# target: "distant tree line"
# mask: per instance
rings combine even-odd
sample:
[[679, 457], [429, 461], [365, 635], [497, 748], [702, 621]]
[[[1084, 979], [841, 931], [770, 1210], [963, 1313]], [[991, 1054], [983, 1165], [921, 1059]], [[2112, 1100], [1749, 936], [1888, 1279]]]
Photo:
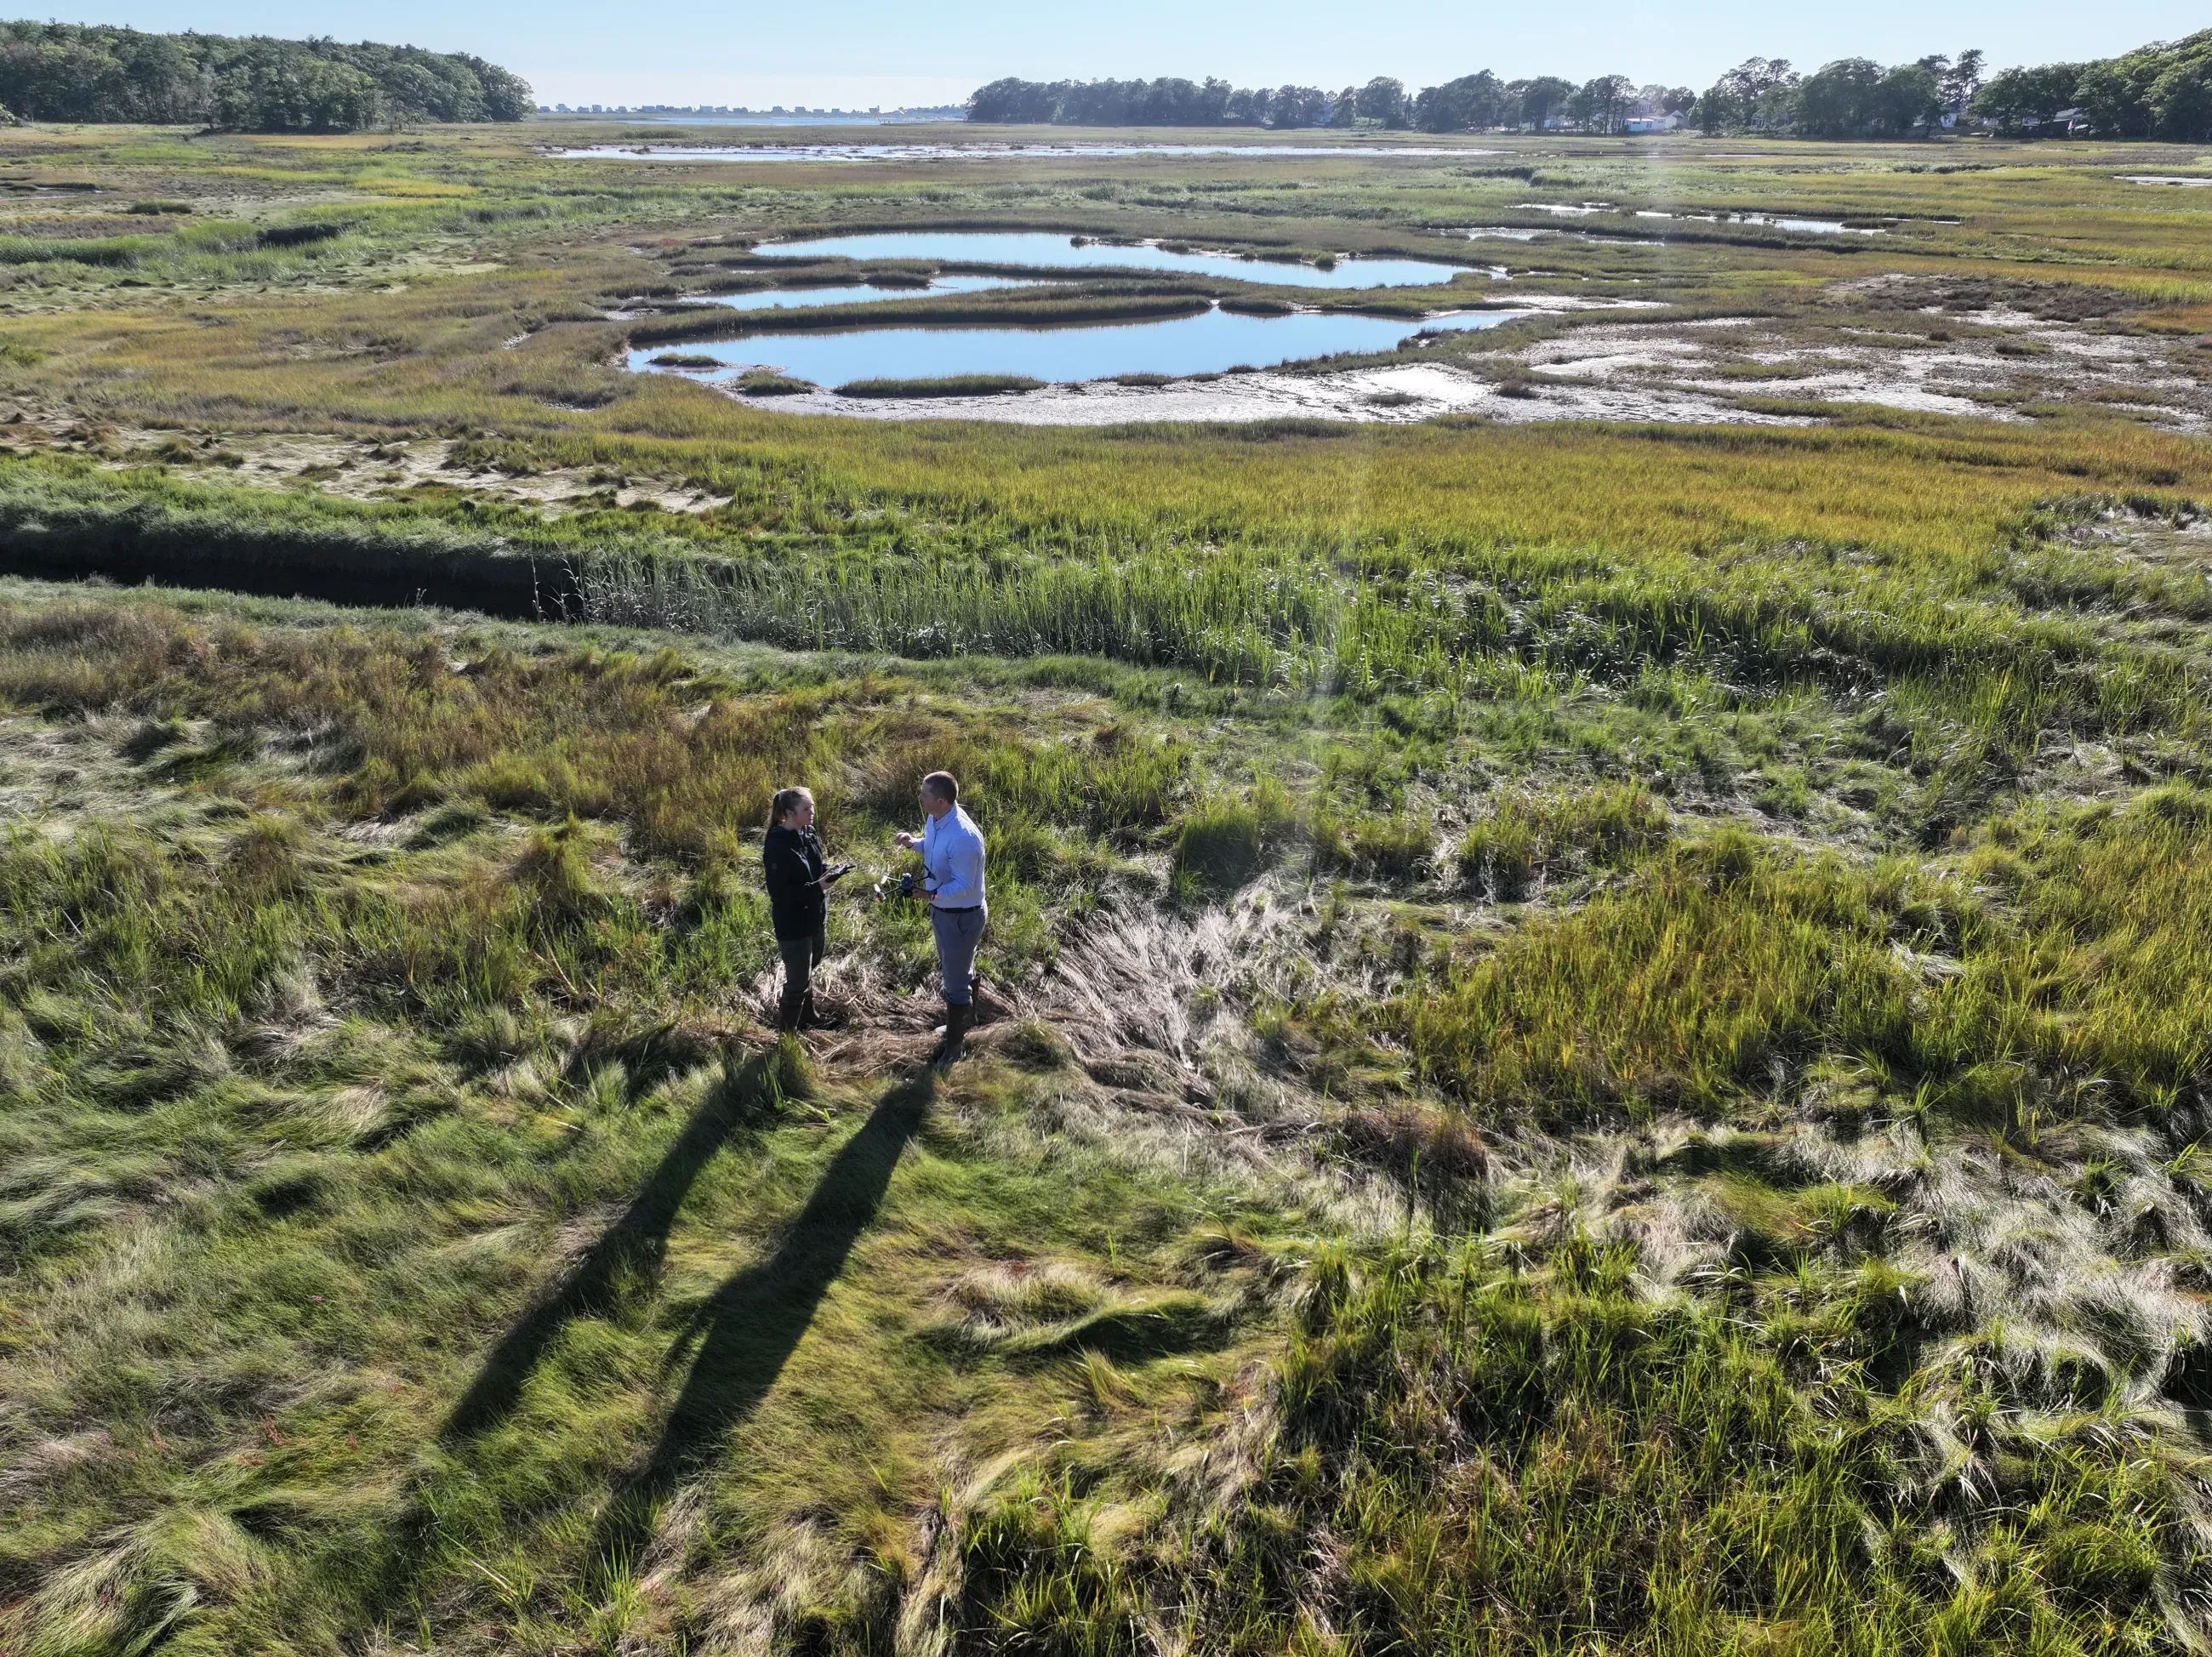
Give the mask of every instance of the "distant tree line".
[[1801, 78], [1785, 60], [1753, 58], [1730, 70], [1698, 100], [1692, 118], [1705, 131], [1795, 133], [1818, 137], [1894, 137], [1951, 126], [1981, 125], [2008, 136], [2070, 135], [2195, 143], [2212, 142], [2212, 29], [2170, 43], [2154, 43], [2106, 60], [2007, 69], [1984, 80], [1984, 53], [1965, 52], [1954, 60], [1938, 56], [1886, 68], [1863, 58], [1838, 60]]
[[1709, 133], [1763, 132], [1825, 138], [1896, 138], [1923, 134], [1956, 123], [1969, 108], [1980, 87], [1985, 53], [1973, 49], [1952, 58], [1937, 54], [1887, 68], [1866, 58], [1838, 59], [1801, 77], [1785, 59], [1753, 58], [1729, 70], [1698, 99], [1692, 112], [1692, 123]]
[[534, 108], [530, 87], [513, 73], [473, 56], [375, 44], [145, 33], [122, 27], [0, 21], [0, 105], [21, 119], [87, 123], [202, 124], [240, 131], [349, 131], [416, 122], [520, 121]]
[[1409, 94], [1400, 82], [1384, 76], [1334, 92], [1318, 88], [1238, 88], [1220, 79], [1033, 82], [1007, 77], [977, 89], [967, 106], [970, 121], [1047, 124], [1379, 128], [1434, 132], [1563, 130], [1605, 134], [1681, 123], [1712, 133], [1756, 133], [1825, 138], [1900, 138], [1983, 126], [2012, 137], [2050, 132], [2212, 143], [2212, 28], [2172, 43], [2155, 43], [2106, 61], [2008, 69], [1984, 79], [1985, 54], [1978, 49], [1887, 66], [1861, 57], [1838, 60], [1801, 76], [1786, 59], [1753, 58], [1727, 72], [1701, 95], [1614, 74], [1581, 82], [1551, 76], [1504, 82], [1487, 70]]
[[1400, 81], [1385, 76], [1334, 92], [1314, 87], [1239, 88], [1220, 79], [1033, 82], [1006, 78], [977, 89], [968, 103], [968, 119], [982, 123], [1100, 125], [1238, 125], [1276, 128], [1375, 127], [1437, 132], [1522, 127], [1540, 130], [1561, 119], [1589, 130], [1616, 131], [1638, 112], [1680, 113], [1695, 102], [1690, 89], [1638, 86], [1625, 76], [1610, 76], [1580, 83], [1552, 76], [1504, 82], [1486, 70], [1409, 94]]
[[2169, 43], [2154, 43], [2108, 60], [2006, 70], [1990, 79], [1974, 101], [1975, 112], [2006, 134], [2055, 130], [2130, 139], [2153, 138], [2189, 143], [2212, 141], [2212, 29]]

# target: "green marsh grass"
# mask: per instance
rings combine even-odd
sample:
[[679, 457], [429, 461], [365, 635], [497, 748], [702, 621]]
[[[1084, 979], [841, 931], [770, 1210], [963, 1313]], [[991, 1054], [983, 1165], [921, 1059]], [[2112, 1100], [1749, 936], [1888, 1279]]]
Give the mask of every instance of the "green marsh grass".
[[[2205, 1065], [2203, 883], [2212, 810], [2182, 785], [2101, 808], [2021, 800], [1937, 855], [1826, 856], [1695, 821], [1626, 782], [1484, 796], [1473, 833], [1577, 899], [1360, 996], [1333, 938], [1464, 894], [1424, 793], [1358, 813], [1424, 745], [1520, 740], [1502, 708], [1461, 727], [1438, 709], [1363, 751], [1364, 701], [1306, 703], [1310, 730], [1237, 693], [1071, 658], [874, 667], [536, 627], [24, 588], [0, 628], [8, 762], [72, 828], [24, 828], [0, 852], [0, 1003], [14, 1114], [0, 1134], [0, 1229], [22, 1331], [0, 1362], [22, 1482], [0, 1557], [30, 1649], [392, 1639], [735, 1641], [872, 1650], [926, 1616], [961, 1649], [1138, 1650], [1163, 1625], [1208, 1648], [1281, 1649], [1328, 1625], [1376, 1649], [1839, 1646], [2027, 1637], [2057, 1649], [2155, 1648], [2197, 1593], [2192, 1441], [2154, 1393], [2185, 1369], [2185, 1325], [2066, 1333], [2027, 1296], [2004, 1332], [1948, 1296], [1948, 1268], [1913, 1252], [1923, 1173], [1823, 1171], [1822, 1120], [1924, 1136], [1972, 1170], [1993, 1143], [2079, 1184], [2084, 1226], [2190, 1236], [2188, 1091]], [[933, 1097], [839, 1053], [765, 1041], [750, 988], [773, 970], [747, 847], [772, 785], [811, 776], [834, 845], [879, 840], [939, 763], [957, 769], [994, 835], [994, 974], [1052, 1008], [1056, 958], [1094, 959], [1096, 919], [1153, 904], [1204, 918], [1228, 893], [1320, 861], [1371, 883], [1283, 936], [1303, 979], [1253, 945], [1214, 995], [1281, 1075], [1329, 1076], [1328, 1145], [1389, 1181], [1395, 1243], [1337, 1235], [1288, 1137], [1271, 1175], [1134, 1124], [1269, 1130], [1258, 1073], [1223, 1070], [1221, 1116], [1040, 1021], [1014, 1028]], [[907, 916], [873, 909], [834, 920], [835, 966], [885, 1021], [926, 975]], [[1570, 1189], [1526, 1148], [1575, 1125], [1623, 1136], [1625, 1209]], [[1636, 1124], [1690, 1117], [1711, 1137], [1639, 1141]], [[1711, 1241], [1668, 1242], [1669, 1205], [1712, 1227]], [[1489, 1229], [1486, 1241], [1427, 1237], [1443, 1214]], [[1084, 1129], [1110, 1087], [1130, 1126]]]
[[[2176, 163], [2101, 146], [1947, 146], [1792, 147], [1790, 167], [1692, 140], [1477, 160], [963, 161], [871, 170], [558, 163], [497, 134], [263, 139], [10, 129], [0, 159], [194, 212], [104, 224], [89, 201], [22, 203], [0, 259], [0, 527], [22, 564], [168, 585], [149, 594], [8, 583], [0, 624], [0, 1645], [34, 1652], [349, 1650], [2179, 1653], [2205, 1640], [2208, 908], [2201, 440], [2051, 400], [2008, 423], [1859, 408], [1810, 428], [1320, 426], [1070, 430], [799, 417], [614, 363], [760, 234], [964, 222], [1242, 247], [1412, 253], [1535, 197], [1886, 219], [1847, 250], [1721, 225], [1661, 247], [1550, 243], [1514, 289], [1668, 300], [1658, 326], [1749, 315], [1832, 344], [1854, 328], [1923, 346], [1988, 305], [2181, 342], [2212, 320], [2212, 219], [2112, 176]], [[771, 788], [810, 780], [833, 849], [889, 872], [922, 774], [955, 768], [992, 838], [986, 988], [1006, 1003], [949, 1078], [911, 1083], [938, 1015], [923, 916], [840, 901], [823, 981], [843, 1028], [777, 1042], [756, 839]], [[393, 610], [222, 595], [225, 582]], [[1889, 272], [1941, 290], [1839, 288]]]
[[869, 379], [850, 382], [836, 388], [839, 395], [866, 398], [970, 397], [1020, 393], [1042, 389], [1045, 382], [1023, 375], [980, 373], [946, 376], [931, 379]]
[[[2203, 949], [2212, 806], [2198, 790], [2148, 793], [2122, 813], [2093, 808], [2073, 821], [1994, 822], [1987, 847], [1956, 874], [1893, 864], [1857, 870], [1831, 859], [1782, 855], [1729, 829], [1660, 854], [1625, 886], [1559, 920], [1540, 921], [1432, 996], [1409, 997], [1397, 1011], [1419, 1061], [1482, 1114], [1571, 1116], [1597, 1110], [1716, 1112], [1740, 1091], [1769, 1088], [1776, 1066], [1800, 1068], [1826, 1054], [1863, 1059], [1926, 1083], [1941, 1100], [1996, 1053], [2063, 1077], [2096, 1077], [2132, 1108], [2160, 1111], [2212, 1055], [2212, 954]], [[2029, 1077], [2015, 1074], [2002, 1107], [2014, 1116], [2028, 1108]]]

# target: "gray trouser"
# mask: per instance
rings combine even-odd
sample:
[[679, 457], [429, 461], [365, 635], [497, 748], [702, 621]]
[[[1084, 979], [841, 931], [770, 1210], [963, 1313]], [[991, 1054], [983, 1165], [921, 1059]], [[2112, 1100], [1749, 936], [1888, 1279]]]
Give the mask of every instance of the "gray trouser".
[[932, 923], [943, 983], [944, 999], [951, 1006], [967, 1005], [971, 1000], [974, 962], [987, 921], [987, 909], [980, 906], [964, 909], [932, 909]]
[[785, 983], [779, 1010], [787, 1021], [798, 1013], [810, 992], [812, 968], [821, 962], [825, 950], [826, 926], [804, 938], [776, 940], [785, 970]]

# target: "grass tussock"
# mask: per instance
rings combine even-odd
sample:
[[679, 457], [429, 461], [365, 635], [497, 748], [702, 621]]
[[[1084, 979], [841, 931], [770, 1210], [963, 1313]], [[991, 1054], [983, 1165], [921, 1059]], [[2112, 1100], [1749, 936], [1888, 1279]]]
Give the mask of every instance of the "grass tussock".
[[1031, 377], [1009, 374], [974, 373], [929, 379], [867, 379], [847, 383], [836, 388], [840, 396], [865, 398], [978, 397], [1024, 392], [1041, 389], [1045, 383]]
[[[2153, 1470], [2179, 1448], [2154, 1415], [2107, 1436], [2080, 1416], [2075, 1431], [2037, 1432], [2031, 1405], [1964, 1369], [1930, 1369], [1921, 1403], [1979, 1412], [1983, 1435], [1954, 1453], [1992, 1471], [2002, 1458], [2005, 1495], [1974, 1484], [1959, 1492], [1943, 1447], [1895, 1415], [1869, 1375], [1881, 1373], [1916, 1322], [1912, 1300], [1872, 1268], [1823, 1272], [1790, 1314], [1762, 1305], [1747, 1323], [1637, 1296], [1628, 1253], [1571, 1241], [1531, 1273], [1500, 1272], [1479, 1255], [1409, 1248], [1316, 1284], [1282, 1375], [1283, 1420], [1247, 1516], [1222, 1526], [1220, 1578], [1249, 1587], [1219, 1596], [1217, 1628], [1279, 1647], [1321, 1615], [1358, 1619], [1374, 1641], [1437, 1651], [1546, 1650], [1579, 1640], [1643, 1648], [1872, 1650], [1894, 1641], [2115, 1652], [2163, 1638], [2162, 1602], [2191, 1591], [2200, 1566], [2185, 1539], [2187, 1520]], [[1338, 1567], [1319, 1581], [1292, 1569], [1301, 1540], [1325, 1531], [1337, 1539]]]
[[1560, 1118], [1600, 1109], [1713, 1111], [1735, 1094], [1825, 1054], [1850, 1055], [1921, 1087], [1922, 1097], [2020, 1122], [2034, 1112], [2034, 1074], [1990, 1060], [2002, 1053], [2057, 1077], [2095, 1076], [2142, 1108], [2162, 1111], [2212, 1052], [2201, 992], [2212, 963], [2197, 946], [2207, 907], [2208, 819], [2202, 795], [2187, 789], [2150, 794], [2122, 814], [2096, 811], [2069, 823], [2000, 822], [1986, 847], [1955, 874], [1922, 875], [1895, 865], [1865, 870], [1773, 852], [1729, 830], [1660, 854], [1625, 889], [1529, 928], [1503, 950], [1458, 974], [1440, 994], [1407, 998], [1397, 1016], [1422, 1065], [1483, 1111]]
[[1540, 797], [1515, 794], [1500, 800], [1492, 812], [1462, 835], [1453, 854], [1460, 872], [1497, 901], [1522, 899], [1538, 879], [1578, 866], [1602, 871], [1626, 867], [1665, 843], [1671, 828], [1665, 804], [1632, 785], [1616, 785], [1571, 793]]

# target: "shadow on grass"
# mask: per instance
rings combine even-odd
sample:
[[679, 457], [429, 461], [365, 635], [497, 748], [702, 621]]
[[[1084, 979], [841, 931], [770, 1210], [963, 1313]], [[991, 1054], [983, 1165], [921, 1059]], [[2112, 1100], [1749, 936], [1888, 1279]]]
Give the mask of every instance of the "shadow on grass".
[[[672, 1368], [690, 1347], [694, 1361], [651, 1458], [617, 1491], [591, 1557], [607, 1563], [629, 1558], [650, 1532], [652, 1516], [665, 1494], [713, 1456], [723, 1438], [760, 1402], [788, 1360], [860, 1235], [874, 1217], [901, 1153], [921, 1124], [934, 1089], [927, 1075], [887, 1095], [831, 1159], [811, 1198], [769, 1259], [732, 1278], [699, 1312], [672, 1357]], [[440, 1430], [440, 1441], [454, 1450], [495, 1428], [515, 1411], [532, 1374], [570, 1322], [611, 1305], [624, 1272], [657, 1257], [699, 1172], [732, 1136], [778, 1106], [785, 1088], [775, 1051], [733, 1066], [678, 1137], [623, 1215], [554, 1288], [535, 1302], [501, 1340]], [[441, 1547], [436, 1504], [419, 1491], [363, 1595], [364, 1627], [390, 1630], [394, 1615], [410, 1604], [419, 1616], [426, 1574]]]
[[874, 1219], [901, 1154], [923, 1120], [933, 1089], [927, 1074], [886, 1094], [860, 1128], [836, 1152], [804, 1210], [790, 1223], [771, 1257], [732, 1276], [702, 1308], [685, 1338], [696, 1349], [692, 1362], [652, 1456], [616, 1495], [599, 1528], [594, 1556], [610, 1570], [629, 1563], [650, 1539], [658, 1507], [681, 1483], [713, 1460], [730, 1432], [746, 1419], [775, 1383], [861, 1234]]
[[554, 1288], [530, 1308], [498, 1344], [441, 1429], [441, 1438], [450, 1445], [488, 1432], [513, 1412], [532, 1372], [569, 1322], [611, 1307], [621, 1278], [630, 1270], [658, 1262], [678, 1211], [700, 1173], [735, 1131], [773, 1107], [780, 1096], [771, 1054], [757, 1055], [731, 1069], [691, 1118], [625, 1211]]

